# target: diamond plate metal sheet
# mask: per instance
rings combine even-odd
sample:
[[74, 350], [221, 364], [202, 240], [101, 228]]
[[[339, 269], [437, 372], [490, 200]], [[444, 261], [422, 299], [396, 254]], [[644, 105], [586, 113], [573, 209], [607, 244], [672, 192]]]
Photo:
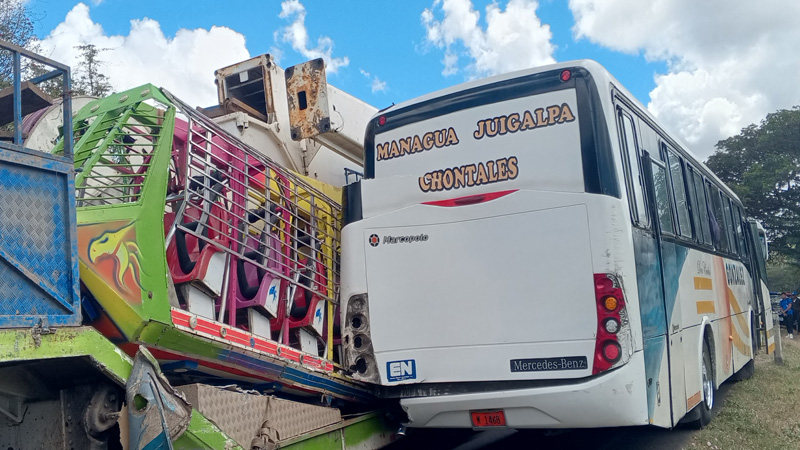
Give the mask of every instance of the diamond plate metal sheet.
[[249, 448], [252, 439], [260, 435], [263, 428], [282, 441], [342, 421], [339, 409], [304, 404], [300, 402], [285, 400], [270, 396], [262, 396], [227, 390], [207, 385], [193, 384], [175, 388], [185, 395], [188, 401], [199, 411], [243, 447]]
[[341, 412], [337, 409], [312, 405], [271, 397], [267, 412], [267, 416], [263, 428], [275, 431], [280, 442], [341, 421]]
[[74, 194], [70, 194], [71, 174], [57, 163], [45, 157], [39, 158], [27, 156], [14, 161], [14, 153], [2, 152], [0, 156], [0, 326], [32, 326], [41, 319], [49, 325], [80, 325], [76, 247], [72, 241], [74, 225]]
[[244, 448], [250, 448], [250, 441], [257, 436], [265, 417], [268, 401], [268, 397], [240, 393], [226, 390], [211, 386], [198, 384], [193, 384], [175, 388], [185, 395], [188, 402]]

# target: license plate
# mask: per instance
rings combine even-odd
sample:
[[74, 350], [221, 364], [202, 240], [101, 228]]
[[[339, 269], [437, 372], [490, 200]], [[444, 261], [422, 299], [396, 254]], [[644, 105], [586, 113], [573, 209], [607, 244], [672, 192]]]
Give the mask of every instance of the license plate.
[[501, 410], [497, 411], [475, 411], [471, 412], [471, 416], [473, 427], [479, 428], [486, 427], [502, 427], [506, 426], [504, 411]]

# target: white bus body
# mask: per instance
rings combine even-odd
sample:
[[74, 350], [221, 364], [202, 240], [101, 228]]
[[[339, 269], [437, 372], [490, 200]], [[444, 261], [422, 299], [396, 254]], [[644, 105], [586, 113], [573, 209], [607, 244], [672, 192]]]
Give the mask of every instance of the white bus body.
[[[345, 359], [360, 379], [380, 385], [379, 394], [400, 399], [411, 426], [549, 428], [615, 426], [650, 424], [671, 428], [717, 386], [752, 360], [751, 319], [757, 310], [752, 274], [753, 260], [743, 243], [748, 237], [738, 200], [715, 176], [658, 127], [654, 119], [602, 67], [591, 61], [577, 61], [470, 82], [380, 111], [369, 124], [365, 140], [365, 179], [346, 188], [345, 224], [342, 234], [341, 298]], [[697, 185], [705, 202], [716, 191], [719, 213], [712, 207], [700, 214]], [[703, 395], [703, 345], [711, 352], [706, 387]], [[633, 125], [628, 144], [639, 157], [628, 157], [624, 124]], [[728, 217], [721, 227], [713, 228], [720, 213]]]

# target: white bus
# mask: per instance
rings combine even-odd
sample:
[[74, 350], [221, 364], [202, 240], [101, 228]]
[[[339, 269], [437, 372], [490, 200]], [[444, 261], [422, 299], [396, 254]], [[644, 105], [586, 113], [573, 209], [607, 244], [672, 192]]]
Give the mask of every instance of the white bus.
[[737, 372], [743, 378], [752, 373], [755, 329], [771, 329], [771, 317], [762, 315], [769, 298], [763, 279], [763, 256], [737, 196], [675, 139], [602, 67], [593, 61], [575, 61], [490, 78], [453, 87], [380, 111], [369, 124], [365, 137], [365, 179], [346, 187], [345, 224], [342, 234], [341, 289], [345, 362], [361, 380], [377, 384], [380, 396], [399, 399], [411, 427], [459, 427], [566, 428], [640, 425], [674, 426], [682, 419], [702, 425], [708, 422], [716, 387]]

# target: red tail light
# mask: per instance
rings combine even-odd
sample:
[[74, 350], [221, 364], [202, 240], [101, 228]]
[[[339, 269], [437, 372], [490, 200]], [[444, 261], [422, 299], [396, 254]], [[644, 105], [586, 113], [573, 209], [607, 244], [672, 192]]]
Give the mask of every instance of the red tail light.
[[594, 275], [597, 316], [597, 331], [593, 371], [594, 375], [608, 370], [623, 359], [626, 355], [620, 342], [620, 335], [629, 332], [624, 296], [621, 286], [615, 275], [602, 273]]

